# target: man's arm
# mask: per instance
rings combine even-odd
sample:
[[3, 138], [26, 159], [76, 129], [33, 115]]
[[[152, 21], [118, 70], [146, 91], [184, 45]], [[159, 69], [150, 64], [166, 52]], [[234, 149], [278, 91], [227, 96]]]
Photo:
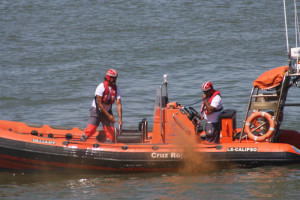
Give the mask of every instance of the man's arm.
[[117, 99], [116, 103], [118, 115], [119, 117], [119, 125], [122, 125], [122, 108], [121, 99]]
[[216, 111], [216, 108], [210, 105], [211, 104], [207, 101], [204, 101], [204, 103], [206, 107], [208, 114], [212, 113]]
[[97, 103], [99, 108], [108, 118], [111, 122], [115, 123], [115, 120], [114, 116], [108, 113], [102, 104], [102, 97], [97, 95], [96, 94], [97, 99], [96, 97], [97, 100]]
[[207, 100], [208, 96], [207, 98], [206, 94], [204, 94], [203, 93], [202, 98], [206, 107], [206, 109], [208, 113], [209, 114], [214, 112], [215, 110], [216, 112], [216, 108], [210, 105], [210, 104]]

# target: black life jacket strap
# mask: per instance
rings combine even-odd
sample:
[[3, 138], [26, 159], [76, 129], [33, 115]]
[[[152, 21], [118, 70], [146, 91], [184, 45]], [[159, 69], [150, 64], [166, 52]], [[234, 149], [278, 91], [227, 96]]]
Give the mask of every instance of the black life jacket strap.
[[223, 110], [223, 105], [221, 108], [214, 111], [214, 112], [218, 112]]

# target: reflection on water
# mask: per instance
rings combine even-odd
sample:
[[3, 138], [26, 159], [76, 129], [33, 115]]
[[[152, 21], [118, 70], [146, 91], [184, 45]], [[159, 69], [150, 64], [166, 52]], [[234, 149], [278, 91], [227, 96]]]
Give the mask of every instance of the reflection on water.
[[267, 167], [254, 169], [248, 172], [241, 176], [239, 182], [251, 186], [244, 189], [253, 196], [260, 197], [266, 197], [280, 199], [284, 199], [288, 196], [295, 197], [300, 194], [297, 188], [299, 188], [300, 184], [299, 179], [300, 181], [300, 174], [298, 168], [299, 166], [295, 165], [290, 167]]
[[52, 173], [31, 173], [27, 172], [21, 173], [1, 172], [0, 177], [0, 198], [17, 199], [30, 199], [34, 196], [44, 199], [90, 199], [94, 198], [109, 199], [117, 199], [121, 198], [128, 199], [193, 199], [197, 198], [204, 199], [214, 199], [218, 198], [225, 199], [259, 199], [263, 198], [290, 199], [296, 198], [300, 193], [299, 189], [300, 181], [299, 165], [290, 165], [292, 166], [263, 167], [248, 169], [225, 169], [213, 172], [183, 173], [97, 173], [62, 173], [58, 172]]

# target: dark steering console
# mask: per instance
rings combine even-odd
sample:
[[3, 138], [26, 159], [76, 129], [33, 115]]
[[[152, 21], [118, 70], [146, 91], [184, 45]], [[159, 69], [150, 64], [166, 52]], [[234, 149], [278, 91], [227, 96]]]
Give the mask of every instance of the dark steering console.
[[181, 110], [182, 113], [186, 113], [188, 115], [188, 119], [193, 120], [195, 117], [199, 119], [200, 120], [201, 120], [201, 116], [199, 114], [193, 107], [189, 106], [185, 107], [184, 106]]
[[180, 111], [183, 113], [188, 115], [188, 119], [192, 121], [192, 122], [195, 126], [195, 130], [197, 134], [199, 134], [203, 131], [203, 127], [200, 122], [202, 120], [200, 115], [193, 107], [187, 106], [188, 107], [183, 107]]

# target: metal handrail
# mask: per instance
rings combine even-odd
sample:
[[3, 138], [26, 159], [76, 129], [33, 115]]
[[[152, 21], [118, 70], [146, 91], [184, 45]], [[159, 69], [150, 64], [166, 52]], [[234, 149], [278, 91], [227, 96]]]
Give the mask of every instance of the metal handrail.
[[290, 104], [286, 104], [283, 106], [300, 106], [300, 103], [288, 103]]
[[172, 115], [176, 123], [177, 121], [182, 128], [183, 129], [184, 129], [186, 133], [187, 131], [187, 134], [191, 135], [191, 132], [188, 128], [188, 127], [183, 124], [175, 115], [175, 114]]
[[245, 125], [248, 115], [248, 113], [250, 109], [252, 101], [250, 100], [252, 100], [252, 96], [254, 92], [254, 86], [251, 91], [251, 94], [249, 99], [248, 106], [247, 110], [245, 114], [245, 118], [244, 119], [242, 128], [239, 140], [239, 143], [241, 143], [243, 132], [244, 134]]

